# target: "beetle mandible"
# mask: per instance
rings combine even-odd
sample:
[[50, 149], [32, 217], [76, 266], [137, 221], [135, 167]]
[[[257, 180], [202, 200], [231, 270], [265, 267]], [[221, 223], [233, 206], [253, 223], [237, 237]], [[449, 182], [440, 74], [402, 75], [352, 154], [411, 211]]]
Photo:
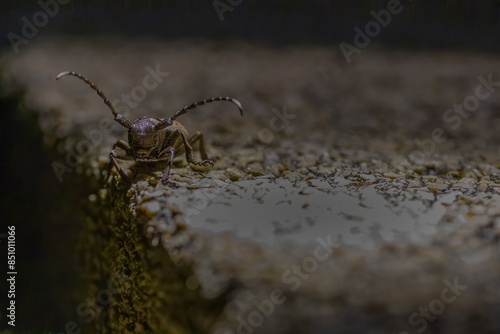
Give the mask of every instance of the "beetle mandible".
[[[112, 163], [122, 178], [127, 181], [132, 182], [118, 163], [116, 159], [147, 162], [148, 161], [160, 161], [169, 160], [162, 176], [162, 184], [173, 184], [169, 179], [170, 171], [175, 156], [185, 151], [186, 160], [192, 169], [200, 171], [213, 166], [215, 161], [208, 159], [205, 148], [203, 134], [198, 131], [188, 139], [188, 133], [184, 126], [175, 119], [192, 109], [205, 104], [217, 101], [227, 101], [235, 104], [243, 116], [243, 109], [241, 104], [238, 100], [228, 97], [215, 97], [190, 104], [179, 110], [170, 118], [153, 118], [145, 116], [138, 119], [131, 123], [126, 117], [116, 111], [109, 98], [92, 82], [85, 77], [75, 72], [66, 71], [58, 74], [55, 79], [58, 80], [69, 75], [74, 76], [84, 81], [102, 98], [113, 114], [115, 119], [119, 124], [128, 129], [128, 145], [124, 140], [119, 140], [114, 144], [109, 156]], [[195, 160], [192, 146], [199, 141], [199, 148], [202, 161]]]

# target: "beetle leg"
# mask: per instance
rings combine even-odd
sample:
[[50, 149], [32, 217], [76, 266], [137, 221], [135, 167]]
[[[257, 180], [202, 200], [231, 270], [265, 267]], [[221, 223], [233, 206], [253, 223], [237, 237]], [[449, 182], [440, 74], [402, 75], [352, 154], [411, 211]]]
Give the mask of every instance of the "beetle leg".
[[[114, 144], [112, 149], [109, 154], [110, 160], [121, 177], [124, 181], [131, 183], [130, 179], [123, 170], [118, 163], [116, 159], [125, 160], [133, 160], [131, 150], [127, 143], [123, 140], [119, 140]], [[124, 152], [124, 153], [117, 150], [117, 148]]]
[[[203, 161], [199, 161], [195, 160], [193, 154], [193, 150], [191, 146], [186, 138], [185, 134], [181, 132], [179, 132], [183, 141], [184, 145], [186, 159], [191, 168], [195, 170], [203, 170], [207, 168], [208, 167], [213, 167], [214, 163], [214, 161], [207, 159], [206, 158], [206, 154], [203, 149], [202, 157]], [[192, 137], [194, 137], [199, 133], [197, 133]]]
[[203, 134], [199, 131], [198, 131], [189, 139], [189, 143], [194, 146], [195, 142], [199, 142], [199, 149], [201, 157], [203, 160], [207, 160], [208, 158], [206, 151], [204, 142], [204, 138]]
[[162, 183], [165, 184], [169, 184], [173, 186], [177, 185], [173, 182], [169, 180], [169, 176], [170, 172], [173, 162], [173, 160], [175, 156], [175, 149], [173, 146], [169, 146], [171, 147], [167, 147], [165, 150], [164, 149], [160, 155], [160, 157], [168, 153], [170, 154], [168, 162], [163, 174], [162, 179]]
[[[199, 141], [199, 149], [201, 157], [204, 161], [205, 160], [209, 159], [206, 153], [204, 142], [204, 138], [203, 134], [199, 131], [198, 130], [195, 134], [190, 137], [188, 141], [191, 146], [194, 146], [195, 143]], [[185, 149], [182, 146], [176, 150], [176, 153], [179, 154], [184, 153]]]

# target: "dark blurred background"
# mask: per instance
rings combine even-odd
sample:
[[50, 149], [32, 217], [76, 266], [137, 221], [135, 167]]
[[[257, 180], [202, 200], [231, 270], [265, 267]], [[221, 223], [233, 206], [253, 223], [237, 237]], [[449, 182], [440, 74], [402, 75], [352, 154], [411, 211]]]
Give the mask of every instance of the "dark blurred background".
[[[45, 35], [56, 34], [95, 34], [99, 35], [116, 34], [138, 38], [147, 37], [157, 37], [166, 39], [196, 38], [221, 40], [232, 39], [245, 39], [273, 45], [304, 43], [329, 45], [353, 41], [355, 25], [363, 28], [368, 21], [373, 20], [370, 11], [387, 8], [388, 1], [380, 0], [339, 1], [317, 0], [279, 0], [268, 2], [260, 2], [252, 0], [185, 1], [148, 1], [128, 0], [90, 1], [64, 0], [65, 4], [59, 4], [58, 12], [38, 32]], [[500, 0], [400, 0], [405, 8], [377, 38], [377, 42], [399, 47], [457, 48], [496, 50], [500, 49]], [[21, 36], [24, 16], [33, 23], [33, 15], [42, 8], [37, 1], [18, 2], [0, 3], [0, 42], [6, 47], [9, 43], [7, 36], [10, 31]], [[219, 16], [216, 7], [225, 12]], [[48, 5], [52, 0], [40, 0]]]

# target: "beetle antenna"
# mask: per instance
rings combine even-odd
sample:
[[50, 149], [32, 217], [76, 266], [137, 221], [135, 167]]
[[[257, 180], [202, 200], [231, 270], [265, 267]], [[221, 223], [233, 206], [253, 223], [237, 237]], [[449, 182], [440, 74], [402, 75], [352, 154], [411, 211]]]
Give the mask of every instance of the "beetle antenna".
[[105, 104], [109, 107], [114, 116], [114, 119], [121, 125], [128, 129], [132, 126], [129, 121], [126, 117], [121, 114], [118, 114], [110, 100], [106, 96], [95, 84], [88, 79], [81, 75], [75, 72], [70, 71], [66, 71], [58, 74], [55, 79], [58, 80], [66, 76], [71, 75], [77, 77], [82, 80], [89, 85], [92, 89], [96, 91], [99, 96], [103, 99]]
[[227, 97], [214, 97], [212, 98], [193, 103], [191, 105], [187, 106], [176, 112], [172, 118], [171, 116], [171, 120], [174, 120], [188, 111], [202, 105], [218, 101], [226, 101], [230, 102], [234, 104], [238, 107], [239, 110], [241, 115], [243, 116], [243, 108], [240, 102], [237, 100], [233, 98]]

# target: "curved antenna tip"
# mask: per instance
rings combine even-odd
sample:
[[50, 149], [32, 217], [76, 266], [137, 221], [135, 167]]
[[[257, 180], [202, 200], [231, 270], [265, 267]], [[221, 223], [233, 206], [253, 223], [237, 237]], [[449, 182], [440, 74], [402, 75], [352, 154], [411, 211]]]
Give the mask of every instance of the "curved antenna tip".
[[243, 116], [243, 109], [242, 105], [238, 100], [234, 99], [232, 101], [236, 104], [240, 111], [240, 115]]
[[55, 80], [58, 80], [63, 77], [68, 75], [69, 74], [71, 73], [69, 71], [65, 71], [60, 73], [55, 77]]

